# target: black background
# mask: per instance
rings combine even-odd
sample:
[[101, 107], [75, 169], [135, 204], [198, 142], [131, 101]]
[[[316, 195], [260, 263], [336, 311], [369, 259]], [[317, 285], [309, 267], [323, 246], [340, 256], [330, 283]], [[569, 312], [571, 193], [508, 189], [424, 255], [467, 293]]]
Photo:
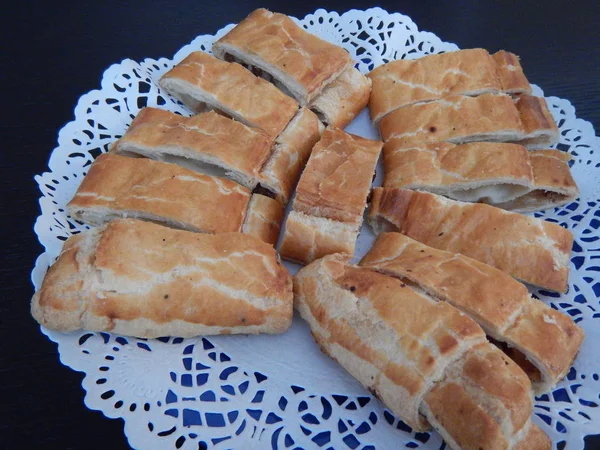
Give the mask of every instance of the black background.
[[[199, 34], [212, 34], [228, 23], [239, 21], [255, 8], [263, 7], [301, 17], [320, 7], [341, 12], [352, 8], [363, 9], [376, 5], [409, 15], [421, 29], [430, 31], [462, 48], [483, 47], [491, 50], [506, 49], [519, 54], [529, 79], [543, 88], [546, 94], [571, 99], [579, 117], [590, 121], [600, 130], [600, 114], [597, 104], [600, 91], [600, 3], [596, 0], [568, 2], [556, 1], [402, 1], [392, 2], [304, 0], [292, 2], [215, 0], [210, 2], [192, 1], [116, 2], [25, 2], [3, 3], [2, 19], [2, 107], [0, 165], [2, 236], [2, 265], [0, 269], [0, 325], [2, 348], [0, 352], [0, 447], [77, 449], [84, 448], [127, 448], [122, 420], [110, 420], [84, 406], [81, 375], [61, 365], [54, 344], [41, 334], [38, 325], [29, 317], [29, 301], [33, 290], [30, 280], [30, 272], [35, 259], [42, 249], [33, 232], [33, 223], [39, 212], [37, 187], [32, 176], [46, 170], [48, 157], [56, 142], [58, 130], [73, 117], [73, 109], [80, 95], [99, 87], [103, 70], [125, 58], [135, 59], [169, 57]], [[600, 448], [600, 438], [587, 439], [587, 448]]]

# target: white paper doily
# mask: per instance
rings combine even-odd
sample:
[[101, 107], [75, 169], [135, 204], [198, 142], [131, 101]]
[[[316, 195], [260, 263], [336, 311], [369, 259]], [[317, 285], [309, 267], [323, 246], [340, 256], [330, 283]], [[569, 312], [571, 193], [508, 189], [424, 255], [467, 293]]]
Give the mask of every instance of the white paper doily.
[[[229, 336], [191, 339], [171, 338], [148, 340], [120, 337], [105, 333], [77, 333], [63, 334], [42, 329], [57, 344], [62, 363], [84, 374], [85, 403], [89, 408], [101, 411], [109, 418], [124, 418], [126, 434], [133, 448], [188, 449], [208, 448], [281, 449], [303, 448], [344, 449], [439, 448], [444, 445], [436, 433], [416, 433], [396, 418], [335, 363], [320, 352], [302, 320], [295, 318], [291, 329], [281, 336]], [[552, 394], [536, 399], [534, 419], [556, 443], [566, 442], [569, 449], [583, 448], [583, 437], [600, 431], [600, 352], [596, 343], [600, 341], [600, 236], [600, 191], [598, 182], [600, 142], [590, 123], [576, 118], [574, 109], [566, 99], [547, 98], [561, 131], [560, 148], [574, 155], [573, 174], [582, 192], [580, 201], [537, 215], [567, 227], [575, 234], [569, 292], [563, 296], [541, 291], [535, 293], [543, 300], [571, 315], [587, 334], [573, 369]], [[231, 24], [212, 36], [200, 36], [177, 53], [173, 59], [147, 59], [140, 63], [128, 59], [105, 70], [101, 88], [81, 97], [75, 109], [75, 119], [60, 130], [57, 148], [51, 153], [48, 172], [36, 177], [42, 193], [35, 231], [46, 250], [38, 259], [31, 277], [38, 288], [46, 270], [58, 253], [66, 237], [85, 228], [65, 214], [64, 209], [94, 158], [119, 138], [142, 106], [155, 106], [189, 114], [185, 108], [160, 91], [157, 82], [161, 75], [193, 50], [210, 51], [212, 42], [231, 28]], [[420, 31], [409, 17], [377, 8], [341, 14], [319, 10], [299, 21], [306, 29], [349, 50], [363, 73], [387, 61], [458, 49], [454, 44], [443, 42], [431, 33]], [[376, 136], [365, 111], [349, 126], [349, 131], [368, 137]], [[374, 238], [366, 226], [359, 237], [357, 256], [364, 254]]]

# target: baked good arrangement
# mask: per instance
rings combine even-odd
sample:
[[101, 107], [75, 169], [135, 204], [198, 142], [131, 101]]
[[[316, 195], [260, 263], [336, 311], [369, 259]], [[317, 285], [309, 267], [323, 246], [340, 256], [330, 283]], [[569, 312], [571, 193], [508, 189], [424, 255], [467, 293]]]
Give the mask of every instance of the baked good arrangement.
[[[362, 74], [346, 50], [309, 33], [287, 16], [259, 8], [215, 42], [209, 51], [193, 51], [161, 76], [159, 87], [190, 110], [186, 116], [153, 106], [142, 108], [110, 150], [96, 158], [66, 208], [71, 217], [93, 227], [69, 238], [32, 299], [31, 314], [45, 328], [65, 332], [84, 330], [144, 338], [284, 333], [292, 324], [293, 307], [307, 324], [317, 345], [414, 431], [436, 430], [451, 448], [547, 449], [553, 442], [532, 419], [534, 395], [548, 394], [568, 373], [584, 340], [584, 332], [570, 316], [533, 297], [527, 285], [561, 294], [567, 291], [573, 234], [562, 225], [523, 214], [569, 204], [580, 196], [569, 166], [570, 154], [555, 148], [560, 134], [544, 98], [535, 96], [516, 54], [472, 49], [389, 62]], [[344, 130], [367, 106], [382, 139], [366, 138]], [[360, 261], [353, 259], [365, 217], [377, 238]], [[292, 275], [280, 259], [305, 265]], [[381, 188], [373, 184], [378, 170], [383, 169]]]

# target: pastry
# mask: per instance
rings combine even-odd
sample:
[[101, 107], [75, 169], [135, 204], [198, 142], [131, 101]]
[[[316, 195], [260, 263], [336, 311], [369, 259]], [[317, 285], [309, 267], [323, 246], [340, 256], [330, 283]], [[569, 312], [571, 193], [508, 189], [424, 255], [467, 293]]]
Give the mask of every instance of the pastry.
[[353, 67], [349, 67], [332, 83], [325, 88], [320, 95], [311, 102], [310, 107], [317, 115], [324, 125], [340, 128], [346, 127], [367, 105], [371, 91], [371, 80], [365, 76]]
[[503, 210], [489, 205], [458, 202], [431, 193], [391, 188], [375, 188], [372, 193], [369, 221], [376, 233], [383, 231], [398, 231], [422, 243], [435, 248], [461, 254], [495, 267], [526, 283], [557, 292], [565, 292], [568, 285], [570, 254], [573, 243], [573, 234], [559, 225], [539, 219]]
[[[323, 351], [337, 361], [391, 410], [416, 431], [426, 431], [431, 423], [455, 449], [490, 448], [509, 448], [529, 435], [533, 402], [530, 382], [524, 372], [498, 349], [486, 341], [484, 332], [473, 320], [446, 302], [438, 302], [397, 279], [348, 264], [349, 256], [337, 254], [325, 257], [301, 269], [294, 278], [294, 306], [309, 325], [313, 336]], [[546, 448], [535, 444], [531, 448]], [[467, 428], [465, 421], [473, 425]]]
[[438, 301], [446, 301], [467, 314], [481, 326], [491, 338], [510, 349], [508, 353], [517, 355], [515, 360], [530, 377], [535, 394], [540, 395], [551, 390], [568, 372], [580, 348], [584, 334], [569, 316], [532, 297], [525, 286], [498, 269], [465, 256], [429, 247], [399, 233], [381, 233], [372, 248], [361, 260], [360, 266], [397, 278], [422, 290]]
[[254, 11], [231, 30], [213, 44], [212, 50], [214, 55], [220, 59], [242, 63], [258, 75], [270, 80], [285, 93], [294, 98], [304, 107], [320, 94], [323, 89], [337, 79], [354, 62], [346, 51], [307, 32], [286, 15], [271, 12], [262, 8]]
[[403, 147], [399, 141], [391, 140], [383, 146], [384, 166], [384, 174], [383, 187], [422, 190], [446, 196], [452, 199], [471, 202], [482, 202], [496, 204], [512, 201], [530, 192], [534, 186], [534, 176], [529, 157], [538, 152], [528, 152], [526, 148], [517, 144], [478, 142], [456, 145], [445, 142], [424, 143], [420, 145]]
[[195, 112], [203, 112], [214, 109], [246, 125], [263, 129], [273, 140], [279, 135], [295, 114], [298, 108], [297, 102], [284, 94], [269, 82], [254, 75], [239, 64], [222, 61], [206, 53], [194, 51], [162, 77], [160, 81], [161, 86]]
[[531, 86], [524, 75], [517, 56], [503, 50], [491, 56], [486, 49], [476, 48], [425, 56], [414, 60], [395, 60], [376, 68], [367, 75], [373, 81], [373, 90], [369, 104], [372, 120], [376, 124], [386, 115], [399, 108], [417, 103], [442, 99], [449, 96], [458, 95], [476, 96], [487, 93], [531, 94]]
[[39, 290], [33, 297], [31, 308], [33, 317], [44, 327], [63, 332], [79, 330], [108, 331], [118, 334], [147, 338], [166, 336], [188, 336], [247, 333], [281, 333], [289, 327], [292, 317], [292, 281], [289, 273], [280, 263], [273, 247], [251, 236], [235, 233], [211, 235], [175, 230], [151, 223], [130, 219], [117, 219], [103, 226], [85, 231], [68, 239], [57, 261], [50, 267]]
[[530, 152], [530, 160], [534, 177], [533, 189], [526, 194], [510, 201], [496, 205], [501, 208], [521, 212], [530, 212], [548, 209], [570, 203], [576, 200], [579, 195], [579, 191], [576, 183], [571, 174], [568, 162], [572, 159], [568, 153], [558, 150], [548, 149]]
[[260, 185], [273, 193], [282, 203], [287, 204], [300, 177], [302, 171], [307, 162], [313, 147], [317, 143], [324, 128], [314, 113], [307, 108], [301, 107], [282, 133], [277, 138], [272, 153], [262, 168], [260, 174]]
[[331, 252], [352, 251], [361, 225], [367, 198], [375, 170], [375, 166], [382, 146], [382, 142], [365, 139], [334, 128], [327, 128], [313, 150], [298, 184], [292, 212], [288, 217], [283, 240], [280, 250], [282, 257], [305, 263]]
[[396, 110], [382, 118], [379, 124], [380, 133], [385, 142], [396, 138], [404, 146], [440, 141], [444, 141], [458, 144], [479, 141], [520, 143], [530, 149], [544, 148], [556, 144], [559, 137], [558, 129], [552, 118], [544, 99], [523, 94], [516, 102], [510, 96], [503, 94], [484, 94], [476, 97], [462, 96], [453, 96], [431, 102], [410, 105]]
[[127, 155], [141, 155], [152, 159], [175, 163], [214, 175], [224, 175], [253, 190], [260, 181], [260, 170], [271, 154], [273, 143], [272, 139], [265, 133], [220, 115], [213, 111], [199, 114], [191, 117], [185, 117], [163, 110], [148, 107], [143, 109], [134, 120], [123, 137], [114, 144], [111, 151]]

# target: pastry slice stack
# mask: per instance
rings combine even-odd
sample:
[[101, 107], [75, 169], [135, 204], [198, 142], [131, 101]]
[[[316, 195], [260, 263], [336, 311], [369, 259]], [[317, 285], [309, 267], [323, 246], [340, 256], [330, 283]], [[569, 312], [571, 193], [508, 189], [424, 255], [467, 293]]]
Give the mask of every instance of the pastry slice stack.
[[533, 403], [530, 381], [524, 372], [495, 346], [487, 342], [484, 331], [474, 321], [447, 302], [438, 302], [428, 294], [400, 280], [369, 269], [348, 264], [348, 256], [330, 255], [312, 263], [300, 270], [294, 278], [294, 306], [309, 324], [313, 336], [324, 352], [336, 360], [354, 377], [416, 431], [425, 431], [432, 425], [453, 449], [489, 448], [508, 449], [513, 448], [550, 449], [550, 440], [531, 420]]
[[415, 60], [392, 61], [375, 69], [368, 75], [374, 82], [370, 102], [371, 116], [385, 142], [384, 151], [385, 187], [419, 189], [443, 195], [456, 200], [489, 203], [506, 209], [527, 212], [563, 205], [576, 199], [579, 193], [568, 166], [569, 156], [555, 150], [538, 150], [527, 155], [526, 150], [546, 149], [559, 141], [558, 129], [544, 99], [530, 95], [531, 88], [515, 55], [504, 51], [491, 55], [484, 49], [470, 49], [441, 54], [431, 55]]
[[287, 217], [285, 232], [280, 250], [282, 258], [306, 264], [325, 255], [335, 253], [353, 254], [356, 240], [362, 224], [365, 207], [382, 143], [346, 133], [339, 129], [329, 127], [323, 134], [321, 139], [314, 148], [304, 171], [298, 184], [292, 210]]
[[283, 92], [296, 100], [301, 106], [305, 106], [314, 111], [325, 125], [343, 128], [367, 105], [371, 88], [371, 81], [354, 68], [354, 63], [346, 50], [323, 40], [307, 32], [286, 15], [271, 12], [265, 9], [257, 9], [224, 36], [214, 43], [212, 49], [215, 56], [226, 61], [237, 62], [244, 65], [257, 75], [269, 80]]
[[578, 352], [583, 339], [583, 332], [570, 317], [531, 297], [526, 287], [502, 271], [463, 255], [435, 249], [399, 233], [381, 233], [372, 248], [361, 260], [360, 265], [397, 278], [404, 282], [424, 291], [437, 301], [446, 301], [467, 314], [480, 325], [491, 338], [508, 348], [507, 352], [530, 376], [534, 391], [538, 395], [550, 391], [568, 372]]

